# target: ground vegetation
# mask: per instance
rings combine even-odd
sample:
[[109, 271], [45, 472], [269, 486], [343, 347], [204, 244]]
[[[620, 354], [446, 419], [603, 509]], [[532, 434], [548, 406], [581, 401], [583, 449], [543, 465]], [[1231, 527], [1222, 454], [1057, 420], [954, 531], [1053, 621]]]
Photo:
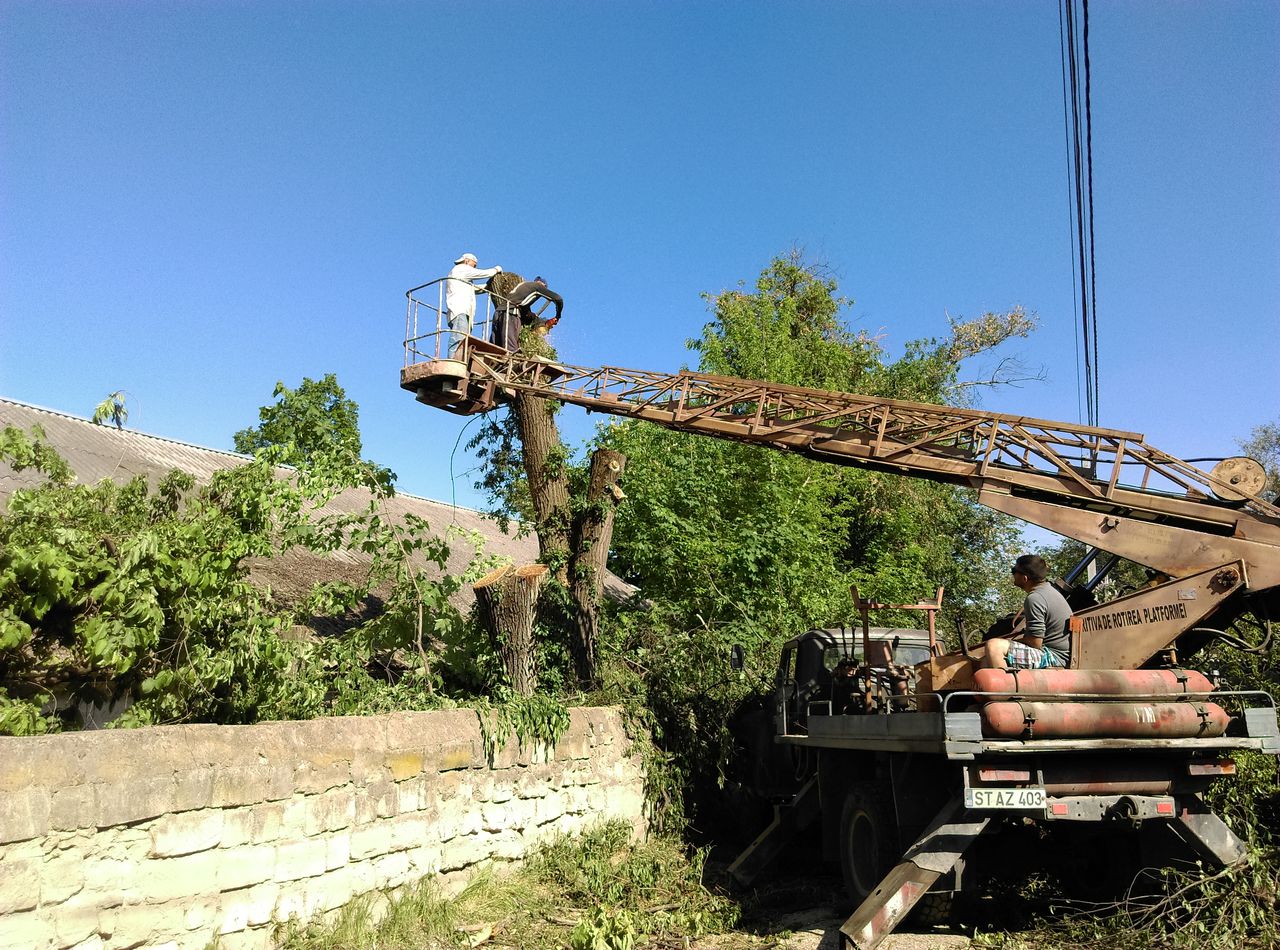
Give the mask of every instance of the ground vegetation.
[[[393, 900], [374, 898], [349, 904], [333, 921], [288, 927], [281, 935], [281, 950], [352, 950], [374, 946], [391, 950], [439, 950], [489, 945], [541, 950], [631, 950], [638, 947], [683, 948], [702, 938], [726, 932], [739, 918], [738, 906], [703, 885], [704, 852], [689, 849], [676, 839], [658, 837], [636, 845], [626, 824], [610, 824], [578, 837], [559, 838], [539, 850], [518, 868], [506, 874], [491, 869], [472, 878], [457, 896], [446, 896], [428, 879]], [[744, 947], [768, 945], [745, 938], [732, 946]]]

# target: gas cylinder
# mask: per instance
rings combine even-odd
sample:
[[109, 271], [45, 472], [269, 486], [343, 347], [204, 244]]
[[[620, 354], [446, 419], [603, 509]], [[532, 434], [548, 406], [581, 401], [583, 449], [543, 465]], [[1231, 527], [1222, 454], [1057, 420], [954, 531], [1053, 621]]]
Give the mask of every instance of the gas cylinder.
[[1212, 738], [1224, 734], [1230, 718], [1226, 711], [1215, 703], [1190, 701], [1161, 703], [1141, 702], [1071, 702], [1051, 703], [1013, 700], [990, 702], [980, 710], [984, 735], [993, 738], [1020, 739], [1073, 738]]
[[1042, 696], [1070, 694], [1169, 696], [1212, 692], [1213, 687], [1207, 677], [1197, 671], [1168, 669], [1146, 670], [1078, 670], [1050, 668], [1013, 670], [979, 669], [974, 674], [975, 690], [986, 693], [1014, 693]]

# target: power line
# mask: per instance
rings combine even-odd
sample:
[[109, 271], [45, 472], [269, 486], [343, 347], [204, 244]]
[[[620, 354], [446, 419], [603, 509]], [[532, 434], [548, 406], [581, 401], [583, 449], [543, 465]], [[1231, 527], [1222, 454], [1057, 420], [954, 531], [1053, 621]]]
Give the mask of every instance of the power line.
[[[1074, 180], [1071, 163], [1073, 153], [1070, 120], [1065, 29], [1065, 3], [1059, 2], [1060, 61], [1061, 69], [1064, 144], [1064, 156], [1069, 200]], [[1075, 229], [1073, 221], [1068, 219], [1067, 240], [1071, 262], [1072, 313], [1073, 338], [1075, 345], [1075, 364], [1077, 372], [1077, 420], [1085, 418], [1082, 403], [1084, 397], [1080, 369], [1082, 356], [1081, 349], [1081, 329], [1074, 319], [1078, 306], [1076, 255], [1074, 249]]]
[[1100, 400], [1095, 263], [1091, 112], [1091, 75], [1089, 49], [1088, 0], [1079, 0], [1080, 11], [1077, 15], [1077, 0], [1060, 0], [1060, 48], [1062, 63], [1064, 110], [1064, 130], [1068, 143], [1068, 185], [1073, 204], [1071, 224], [1073, 267], [1073, 288], [1078, 286], [1078, 297], [1073, 289], [1073, 303], [1079, 310], [1078, 361], [1078, 390], [1083, 388], [1087, 424], [1098, 425]]

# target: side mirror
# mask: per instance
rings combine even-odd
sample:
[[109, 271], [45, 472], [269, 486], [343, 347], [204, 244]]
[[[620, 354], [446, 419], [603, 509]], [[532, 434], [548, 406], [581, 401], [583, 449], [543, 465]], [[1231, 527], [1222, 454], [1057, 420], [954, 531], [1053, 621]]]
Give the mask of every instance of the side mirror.
[[740, 671], [744, 669], [745, 665], [745, 651], [741, 644], [734, 644], [730, 647], [729, 654], [729, 664], [731, 669], [735, 671]]

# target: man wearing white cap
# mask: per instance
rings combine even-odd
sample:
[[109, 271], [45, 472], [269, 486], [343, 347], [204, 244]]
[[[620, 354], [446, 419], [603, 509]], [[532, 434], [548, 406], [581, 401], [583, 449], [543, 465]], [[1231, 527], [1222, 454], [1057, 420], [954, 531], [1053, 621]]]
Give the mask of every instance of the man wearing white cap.
[[478, 260], [474, 253], [466, 252], [456, 260], [446, 282], [446, 306], [448, 323], [451, 331], [450, 357], [455, 359], [464, 339], [472, 332], [476, 303], [476, 290], [471, 282], [480, 279], [487, 279], [502, 271], [501, 265], [485, 269], [477, 268]]

